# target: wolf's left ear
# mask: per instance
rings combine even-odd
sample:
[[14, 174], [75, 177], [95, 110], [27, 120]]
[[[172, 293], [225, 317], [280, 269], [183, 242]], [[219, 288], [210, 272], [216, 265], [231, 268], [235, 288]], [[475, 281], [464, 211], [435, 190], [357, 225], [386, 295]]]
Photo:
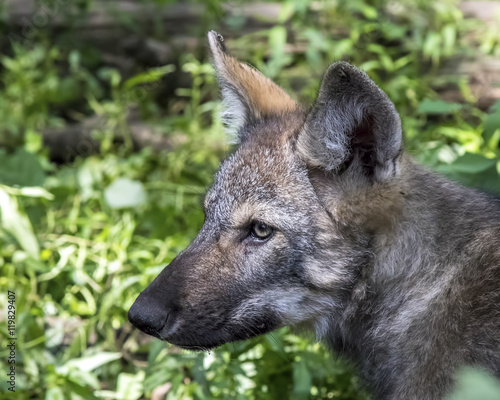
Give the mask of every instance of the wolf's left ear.
[[382, 181], [396, 174], [397, 160], [402, 151], [402, 141], [401, 122], [395, 107], [388, 97], [364, 72], [345, 62], [338, 62], [331, 65], [324, 76], [316, 102], [307, 118], [303, 129], [298, 138], [298, 150], [307, 163], [312, 167], [319, 168], [334, 172], [340, 172], [351, 166], [370, 178], [378, 181]]
[[297, 109], [297, 103], [281, 88], [263, 75], [257, 70], [246, 64], [239, 61], [227, 54], [222, 36], [211, 30], [208, 34], [208, 39], [222, 93], [224, 110], [223, 119], [230, 132], [235, 134], [237, 141], [243, 140], [241, 128], [247, 124], [272, 115], [277, 115]]

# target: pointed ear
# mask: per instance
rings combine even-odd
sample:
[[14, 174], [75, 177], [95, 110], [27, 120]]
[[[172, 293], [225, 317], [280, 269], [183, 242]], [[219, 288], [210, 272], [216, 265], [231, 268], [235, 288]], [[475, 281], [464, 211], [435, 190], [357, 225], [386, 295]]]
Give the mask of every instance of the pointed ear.
[[393, 104], [385, 93], [365, 73], [345, 62], [337, 62], [330, 66], [324, 76], [316, 102], [307, 118], [303, 129], [298, 138], [298, 150], [306, 162], [312, 167], [321, 168], [327, 171], [340, 172], [352, 167], [352, 170], [358, 170], [373, 180], [384, 180], [397, 174], [397, 161], [402, 151], [402, 135], [400, 118]]
[[220, 85], [223, 99], [223, 119], [230, 132], [235, 135], [238, 142], [245, 138], [241, 137], [241, 128], [247, 124], [251, 123], [268, 116], [277, 115], [297, 109], [297, 103], [281, 88], [252, 67], [239, 61], [227, 54], [222, 36], [211, 30], [208, 34], [208, 39]]

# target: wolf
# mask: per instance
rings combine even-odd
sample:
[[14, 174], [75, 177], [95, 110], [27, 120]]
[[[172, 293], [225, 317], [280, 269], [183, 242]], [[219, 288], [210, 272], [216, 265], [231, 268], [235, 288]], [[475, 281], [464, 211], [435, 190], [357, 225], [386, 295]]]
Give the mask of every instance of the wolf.
[[221, 165], [204, 200], [205, 223], [194, 241], [143, 290], [129, 311], [129, 321], [140, 330], [185, 349], [204, 350], [261, 335], [284, 326], [311, 331], [336, 353], [355, 363], [360, 376], [376, 399], [441, 399], [454, 388], [455, 373], [463, 366], [478, 367], [500, 378], [500, 202], [490, 196], [445, 179], [417, 164], [404, 150], [400, 118], [391, 100], [364, 72], [345, 62], [334, 62], [325, 73], [315, 103], [308, 109], [300, 106], [284, 90], [250, 66], [229, 56], [221, 36], [212, 31], [207, 35], [225, 106], [223, 117], [236, 142], [236, 149]]

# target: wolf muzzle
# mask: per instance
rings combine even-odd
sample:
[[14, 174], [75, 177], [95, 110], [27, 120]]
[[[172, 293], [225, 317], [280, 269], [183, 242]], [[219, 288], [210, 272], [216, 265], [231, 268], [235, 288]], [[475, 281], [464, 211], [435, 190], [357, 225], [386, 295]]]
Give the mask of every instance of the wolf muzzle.
[[179, 291], [184, 279], [183, 280], [172, 264], [166, 267], [138, 297], [128, 312], [128, 317], [133, 326], [142, 331], [159, 339], [168, 341], [175, 340], [175, 333], [178, 329], [179, 323], [179, 313], [181, 308], [178, 301], [180, 296]]

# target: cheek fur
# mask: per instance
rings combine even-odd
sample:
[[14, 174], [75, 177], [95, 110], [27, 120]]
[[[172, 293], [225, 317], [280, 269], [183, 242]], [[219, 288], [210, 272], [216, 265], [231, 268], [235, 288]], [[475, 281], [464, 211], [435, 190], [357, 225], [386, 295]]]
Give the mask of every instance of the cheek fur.
[[279, 327], [301, 325], [315, 331], [317, 336], [320, 337], [324, 335], [326, 331], [324, 317], [326, 315], [330, 315], [331, 311], [340, 305], [331, 296], [314, 293], [308, 289], [303, 287], [296, 287], [292, 288], [282, 287], [276, 287], [255, 294], [241, 303], [234, 312], [230, 319], [236, 323], [239, 323], [262, 315], [263, 310], [267, 310], [273, 313], [277, 318], [279, 322]]

